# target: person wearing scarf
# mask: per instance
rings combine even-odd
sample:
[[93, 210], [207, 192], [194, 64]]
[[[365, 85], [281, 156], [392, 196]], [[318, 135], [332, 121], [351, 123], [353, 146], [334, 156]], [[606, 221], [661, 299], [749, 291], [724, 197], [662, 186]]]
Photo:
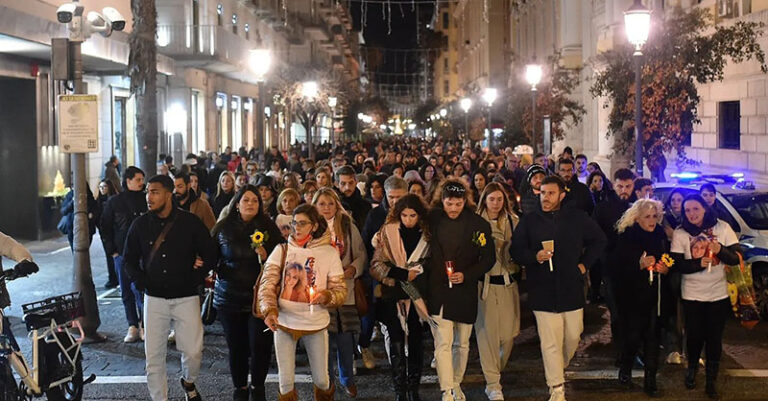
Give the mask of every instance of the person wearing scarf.
[[[344, 281], [344, 273], [338, 252], [331, 244], [331, 237], [325, 220], [311, 204], [298, 206], [294, 211], [292, 223], [293, 231], [286, 248], [277, 246], [265, 263], [258, 291], [258, 314], [264, 317], [264, 322], [274, 333], [275, 354], [278, 366], [279, 390], [278, 401], [298, 401], [299, 397], [294, 386], [295, 372], [296, 343], [301, 339], [309, 359], [314, 390], [315, 401], [333, 401], [335, 389], [329, 377], [328, 366], [329, 351], [328, 328], [331, 321], [329, 311], [343, 305], [348, 293]], [[310, 288], [314, 289], [314, 296], [310, 299]], [[286, 295], [299, 291], [296, 297]]]
[[660, 331], [663, 320], [659, 309], [662, 304], [662, 293], [658, 287], [662, 286], [670, 267], [663, 263], [662, 256], [668, 251], [668, 244], [662, 225], [663, 207], [660, 202], [650, 199], [638, 199], [622, 216], [615, 226], [618, 234], [616, 245], [609, 257], [613, 269], [611, 278], [616, 286], [616, 298], [618, 310], [622, 317], [623, 332], [626, 333], [618, 377], [620, 384], [626, 386], [630, 384], [632, 366], [641, 344], [644, 345], [644, 392], [652, 397], [659, 397], [656, 381], [658, 362]]
[[390, 209], [386, 222], [371, 241], [375, 249], [370, 271], [373, 278], [382, 283], [381, 289], [382, 297], [378, 304], [378, 318], [387, 328], [389, 335], [387, 339], [394, 387], [396, 394], [396, 401], [419, 401], [420, 397], [418, 392], [423, 361], [423, 335], [422, 322], [430, 319], [423, 296], [426, 292], [427, 280], [423, 267], [429, 251], [429, 231], [427, 227], [427, 209], [420, 197], [412, 193], [403, 197]]
[[726, 265], [739, 265], [741, 251], [737, 237], [730, 225], [716, 217], [716, 213], [699, 194], [694, 194], [686, 197], [683, 202], [682, 225], [674, 231], [670, 254], [675, 259], [675, 265], [682, 274], [682, 295], [685, 324], [688, 366], [684, 384], [689, 389], [695, 388], [695, 378], [702, 349], [706, 351], [706, 384], [705, 391], [710, 398], [717, 399], [716, 383], [722, 351], [722, 336], [727, 318], [731, 312], [725, 269]]
[[485, 393], [491, 401], [504, 400], [500, 379], [502, 371], [506, 365], [512, 351], [514, 339], [520, 332], [520, 305], [518, 287], [515, 277], [520, 268], [508, 258], [513, 230], [518, 222], [518, 218], [512, 210], [508, 196], [502, 185], [497, 182], [491, 182], [484, 189], [479, 198], [477, 213], [490, 224], [496, 251], [496, 262], [489, 272], [482, 276], [479, 282], [478, 318], [474, 325], [482, 369], [486, 382]]

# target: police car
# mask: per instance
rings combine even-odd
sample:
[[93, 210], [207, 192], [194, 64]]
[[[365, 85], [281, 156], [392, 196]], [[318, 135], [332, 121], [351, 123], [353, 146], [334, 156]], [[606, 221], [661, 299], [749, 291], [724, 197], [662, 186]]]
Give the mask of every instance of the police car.
[[728, 223], [734, 230], [744, 251], [745, 261], [752, 264], [753, 274], [753, 281], [756, 292], [756, 302], [763, 318], [768, 320], [768, 187], [757, 186], [753, 183], [745, 179], [742, 173], [736, 173], [728, 175], [708, 175], [696, 173], [687, 172], [671, 175], [678, 181], [674, 183], [655, 183], [654, 196], [666, 204], [672, 191], [679, 188], [686, 194], [697, 193], [702, 185], [708, 183], [713, 185], [717, 191], [715, 207], [718, 211], [719, 217]]

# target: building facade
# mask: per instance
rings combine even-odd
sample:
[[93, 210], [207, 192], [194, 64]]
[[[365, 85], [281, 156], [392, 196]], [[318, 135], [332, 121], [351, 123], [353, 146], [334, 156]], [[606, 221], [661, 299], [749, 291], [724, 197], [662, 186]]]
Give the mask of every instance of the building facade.
[[[186, 154], [244, 147], [262, 149], [274, 145], [284, 148], [291, 142], [291, 110], [272, 100], [270, 75], [258, 77], [251, 67], [251, 50], [264, 47], [272, 52], [272, 71], [290, 67], [312, 66], [317, 69], [327, 69], [354, 88], [359, 78], [357, 58], [357, 34], [353, 32], [345, 2], [332, 0], [251, 0], [157, 0], [157, 84], [159, 153], [173, 155], [175, 164], [181, 164]], [[63, 1], [42, 0], [34, 3], [0, 0], [0, 107], [0, 134], [0, 185], [17, 190], [0, 194], [0, 230], [24, 238], [41, 238], [52, 234], [58, 221], [56, 197], [49, 196], [58, 172], [70, 184], [69, 157], [58, 149], [56, 95], [68, 92], [64, 85], [51, 79], [51, 38], [68, 37], [67, 27], [56, 20], [56, 9]], [[86, 11], [99, 11], [108, 6], [116, 8], [127, 20], [125, 32], [114, 32], [108, 39], [95, 34], [82, 45], [84, 77], [88, 93], [99, 95], [99, 151], [87, 155], [87, 177], [90, 187], [95, 190], [109, 156], [117, 155], [123, 166], [137, 164], [136, 107], [126, 72], [129, 53], [128, 36], [132, 26], [130, 0], [81, 0]], [[323, 118], [326, 126], [330, 128], [330, 118]]]

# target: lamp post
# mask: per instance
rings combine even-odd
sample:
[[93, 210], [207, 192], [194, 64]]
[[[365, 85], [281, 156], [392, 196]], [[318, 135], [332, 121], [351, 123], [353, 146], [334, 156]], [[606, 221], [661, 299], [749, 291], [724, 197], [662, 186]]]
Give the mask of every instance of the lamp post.
[[465, 122], [465, 134], [468, 138], [469, 136], [468, 125], [468, 112], [470, 109], [472, 105], [472, 100], [469, 98], [462, 98], [460, 101], [460, 106], [464, 112]]
[[[301, 91], [306, 103], [313, 104], [318, 94], [318, 86], [316, 81], [307, 81], [302, 83]], [[306, 110], [308, 123], [307, 139], [308, 153], [310, 158], [314, 160], [315, 155], [314, 152], [313, 140], [314, 120], [314, 111], [310, 109], [311, 110]]]
[[330, 135], [331, 148], [333, 148], [335, 143], [335, 124], [336, 112], [335, 114], [338, 99], [334, 96], [328, 97], [328, 104], [332, 111], [332, 122], [331, 126]]
[[493, 133], [491, 120], [492, 114], [492, 106], [495, 101], [497, 97], [498, 93], [497, 89], [493, 88], [486, 88], [482, 96], [484, 100], [488, 106], [488, 123], [487, 125], [489, 134], [488, 137], [488, 147], [491, 152], [493, 152], [494, 133]]
[[249, 63], [251, 69], [257, 78], [258, 98], [256, 110], [260, 110], [256, 113], [257, 125], [259, 130], [256, 144], [261, 149], [266, 142], [266, 133], [264, 116], [261, 112], [264, 107], [265, 90], [264, 87], [265, 78], [271, 66], [272, 58], [270, 50], [266, 49], [254, 49], [250, 51]]
[[537, 154], [536, 125], [536, 104], [537, 86], [540, 82], [543, 75], [542, 66], [537, 64], [530, 64], [526, 66], [526, 72], [525, 76], [526, 80], [531, 86], [532, 110], [531, 129], [532, 127], [532, 137], [531, 137], [534, 156]]
[[643, 154], [642, 133], [643, 129], [642, 122], [642, 111], [641, 107], [642, 97], [641, 87], [642, 61], [642, 47], [646, 42], [648, 38], [650, 27], [650, 10], [644, 7], [639, 0], [635, 0], [633, 4], [624, 14], [625, 28], [628, 41], [635, 46], [635, 51], [633, 55], [635, 66], [635, 132], [636, 140], [635, 159], [637, 176], [642, 177], [643, 173]]

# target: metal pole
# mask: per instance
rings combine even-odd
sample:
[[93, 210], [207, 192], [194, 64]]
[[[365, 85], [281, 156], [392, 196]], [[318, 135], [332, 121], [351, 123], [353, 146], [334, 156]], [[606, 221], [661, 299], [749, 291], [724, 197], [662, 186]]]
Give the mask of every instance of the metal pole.
[[335, 107], [333, 107], [332, 110], [332, 120], [330, 132], [329, 136], [330, 138], [331, 148], [332, 150], [335, 146], [335, 117], [336, 119]]
[[465, 138], [469, 138], [468, 121], [468, 113], [469, 112], [465, 111]]
[[258, 128], [256, 133], [257, 137], [255, 143], [255, 147], [263, 152], [267, 150], [265, 149], [266, 139], [265, 118], [264, 113], [264, 82], [259, 80], [257, 84], [258, 90], [258, 97], [257, 104], [255, 112], [256, 118], [256, 124]]
[[492, 152], [493, 146], [494, 136], [492, 128], [492, 107], [489, 103], [488, 112], [488, 147], [491, 152]]
[[532, 106], [532, 122], [531, 120], [532, 128], [532, 144], [534, 156], [538, 153], [537, 150], [536, 129], [536, 91], [535, 87], [531, 90]]
[[642, 54], [635, 54], [634, 58], [635, 64], [635, 85], [636, 89], [635, 98], [635, 127], [636, 139], [635, 160], [637, 176], [642, 178], [643, 174], [643, 145], [642, 137], [643, 133], [642, 118], [642, 107], [641, 78], [642, 58]]
[[[97, 299], [91, 270], [89, 250], [90, 244], [90, 237], [88, 220], [85, 157], [85, 153], [74, 153], [71, 157], [74, 178], [73, 182], [75, 202], [74, 209], [73, 236], [73, 257], [76, 291], [79, 291], [84, 309], [84, 316], [79, 319], [85, 334], [83, 342], [88, 343], [105, 341], [107, 339], [97, 332], [100, 322]], [[73, 75], [75, 94], [85, 94], [85, 88], [82, 80], [83, 68], [80, 42], [70, 42], [74, 68]]]
[[314, 131], [313, 133], [314, 127], [313, 114], [311, 111], [308, 115], [309, 129], [307, 133], [308, 139], [307, 137], [308, 153], [310, 159], [314, 160], [315, 156], [313, 140], [314, 140]]

